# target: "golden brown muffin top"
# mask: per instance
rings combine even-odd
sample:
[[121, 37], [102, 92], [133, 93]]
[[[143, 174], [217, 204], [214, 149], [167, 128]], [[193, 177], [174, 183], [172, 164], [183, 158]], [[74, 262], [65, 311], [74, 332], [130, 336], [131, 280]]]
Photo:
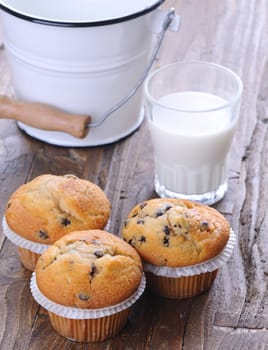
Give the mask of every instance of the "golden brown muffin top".
[[135, 248], [144, 261], [156, 265], [174, 267], [182, 267], [197, 264], [208, 260], [216, 256], [223, 250], [229, 238], [230, 230], [230, 226], [224, 216], [215, 209], [207, 206], [184, 200], [177, 199], [157, 198], [143, 202], [134, 207], [129, 214], [122, 230], [123, 239]]
[[56, 175], [44, 174], [21, 186], [12, 194], [8, 202], [5, 214], [8, 225], [14, 232], [31, 241], [46, 244], [51, 244], [67, 233], [77, 230], [94, 229], [103, 229], [107, 223], [110, 213], [110, 202], [101, 188], [91, 182], [72, 175], [58, 176]]
[[99, 230], [90, 230], [88, 231], [78, 231], [70, 233], [63, 237], [48, 248], [46, 252], [42, 254], [38, 261], [36, 268], [36, 274], [37, 284], [41, 292], [49, 299], [59, 304], [81, 308], [99, 308], [114, 305], [130, 297], [137, 289], [140, 283], [142, 275], [142, 265], [141, 260], [135, 249], [118, 237], [105, 231]]

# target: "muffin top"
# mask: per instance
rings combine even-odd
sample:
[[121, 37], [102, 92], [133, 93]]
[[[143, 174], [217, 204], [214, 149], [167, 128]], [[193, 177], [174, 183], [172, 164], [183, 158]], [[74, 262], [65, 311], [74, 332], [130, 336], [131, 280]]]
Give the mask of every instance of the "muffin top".
[[143, 202], [134, 207], [129, 214], [122, 230], [122, 238], [136, 249], [143, 260], [154, 265], [162, 266], [177, 267], [188, 266], [204, 262], [218, 255], [224, 248], [229, 238], [230, 230], [230, 226], [224, 216], [215, 209], [207, 206], [184, 200], [177, 199], [157, 198]]
[[5, 213], [7, 224], [14, 232], [28, 240], [39, 243], [51, 244], [64, 235], [75, 230], [100, 229], [104, 228], [108, 220], [110, 213], [110, 202], [101, 188], [91, 182], [72, 175], [58, 176], [56, 175], [44, 174], [21, 186], [11, 195]]
[[99, 230], [90, 230], [86, 231], [76, 231], [68, 234], [57, 241], [46, 250], [39, 259], [36, 268], [36, 276], [37, 284], [41, 292], [49, 299], [59, 304], [81, 308], [99, 308], [114, 305], [130, 297], [138, 289], [142, 275], [142, 265], [141, 260], [135, 249], [118, 237], [105, 231]]

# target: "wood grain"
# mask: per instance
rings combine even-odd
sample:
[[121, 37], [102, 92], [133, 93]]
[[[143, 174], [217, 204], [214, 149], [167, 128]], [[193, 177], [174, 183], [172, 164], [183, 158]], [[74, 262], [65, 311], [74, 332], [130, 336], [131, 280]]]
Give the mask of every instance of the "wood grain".
[[[51, 349], [136, 350], [180, 349], [187, 350], [251, 350], [268, 349], [268, 189], [268, 0], [227, 0], [223, 1], [207, 0], [169, 0], [163, 6], [167, 8], [174, 7], [181, 18], [180, 33], [167, 33], [155, 67], [178, 60], [206, 60], [225, 65], [239, 74], [243, 80], [244, 90], [239, 123], [230, 154], [229, 169], [229, 189], [224, 199], [216, 206], [230, 222], [237, 236], [237, 245], [232, 258], [220, 271], [210, 291], [200, 296], [182, 301], [167, 300], [154, 296], [147, 291], [138, 303], [127, 325], [116, 338], [97, 344], [78, 344], [67, 340], [56, 334], [50, 325], [47, 313], [33, 301], [28, 286], [30, 275], [20, 265], [16, 249], [3, 235], [0, 228], [0, 314], [0, 350], [16, 349], [23, 350]], [[152, 147], [146, 123], [130, 136], [114, 144], [89, 148], [65, 148], [53, 146], [34, 140], [19, 130], [13, 121], [0, 119], [0, 214], [2, 218], [8, 197], [21, 184], [42, 173], [53, 173], [57, 174], [72, 173], [91, 180], [104, 189], [112, 203], [112, 211], [109, 230], [119, 235], [125, 216], [134, 205], [148, 198], [156, 197], [153, 187], [153, 164]], [[0, 46], [0, 94], [14, 95], [4, 46]]]

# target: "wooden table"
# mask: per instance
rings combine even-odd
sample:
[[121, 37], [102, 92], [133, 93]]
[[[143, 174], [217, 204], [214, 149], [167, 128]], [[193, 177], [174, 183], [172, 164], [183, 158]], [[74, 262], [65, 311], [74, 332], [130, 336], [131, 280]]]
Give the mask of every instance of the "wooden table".
[[[174, 61], [198, 59], [217, 62], [230, 68], [239, 74], [244, 83], [244, 91], [240, 119], [230, 156], [229, 189], [225, 197], [216, 207], [230, 222], [239, 240], [232, 258], [220, 271], [210, 291], [200, 296], [181, 301], [167, 300], [151, 295], [147, 290], [139, 302], [126, 327], [116, 338], [97, 344], [79, 344], [71, 342], [56, 334], [51, 327], [46, 311], [34, 302], [29, 291], [30, 273], [21, 267], [16, 249], [4, 236], [0, 228], [1, 253], [0, 258], [0, 346], [0, 350], [53, 349], [92, 349], [97, 350], [116, 349], [141, 350], [176, 349], [193, 350], [268, 349], [268, 159], [268, 0], [227, 0], [223, 1], [209, 0], [194, 1], [190, 0], [167, 0], [165, 6], [174, 6], [182, 18], [180, 33], [168, 33], [155, 66]], [[132, 135], [116, 143], [100, 147], [84, 148], [65, 148], [49, 145], [31, 138], [20, 131], [14, 121], [0, 119], [0, 213], [2, 218], [8, 198], [18, 186], [42, 173], [64, 174], [71, 173], [90, 180], [104, 189], [112, 204], [111, 224], [110, 231], [115, 234], [119, 232], [123, 221], [130, 209], [137, 203], [156, 196], [153, 187], [153, 167], [152, 148], [145, 123]], [[0, 93], [12, 95], [13, 91], [4, 46], [0, 48]]]

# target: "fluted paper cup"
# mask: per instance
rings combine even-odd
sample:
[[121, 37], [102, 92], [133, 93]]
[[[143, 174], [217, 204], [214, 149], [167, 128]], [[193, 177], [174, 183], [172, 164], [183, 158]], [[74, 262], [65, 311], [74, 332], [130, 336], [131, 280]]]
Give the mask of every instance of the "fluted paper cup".
[[183, 299], [198, 295], [209, 289], [216, 277], [219, 268], [230, 259], [236, 242], [236, 238], [233, 230], [231, 230], [229, 239], [225, 247], [221, 253], [214, 258], [202, 263], [190, 266], [182, 267], [178, 267], [158, 266], [143, 262], [143, 266], [146, 276], [149, 289], [156, 294], [166, 298], [177, 299]]
[[2, 222], [3, 232], [6, 236], [13, 244], [17, 246], [19, 255], [21, 262], [25, 268], [31, 271], [34, 271], [37, 262], [40, 256], [50, 245], [33, 242], [22, 237], [12, 230], [11, 229], [8, 225], [4, 216]]
[[37, 285], [35, 273], [33, 273], [30, 284], [30, 288], [33, 296], [37, 303], [38, 303], [48, 311], [49, 317], [53, 328], [61, 335], [71, 340], [82, 342], [98, 342], [114, 336], [119, 333], [122, 328], [126, 325], [129, 315], [134, 304], [141, 296], [145, 290], [146, 282], [145, 276], [143, 275], [138, 289], [126, 300], [118, 304], [103, 308], [95, 309], [82, 309], [60, 305], [50, 300], [43, 294], [42, 294]]

